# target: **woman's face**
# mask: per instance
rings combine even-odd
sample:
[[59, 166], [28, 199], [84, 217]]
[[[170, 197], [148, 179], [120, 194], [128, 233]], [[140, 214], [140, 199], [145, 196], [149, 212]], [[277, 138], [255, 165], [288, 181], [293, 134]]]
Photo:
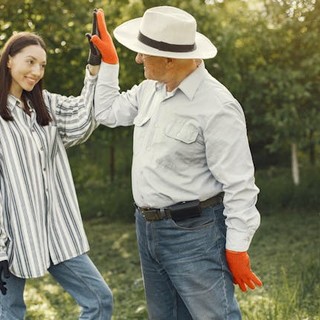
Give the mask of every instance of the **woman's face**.
[[20, 99], [22, 94], [23, 90], [27, 91], [31, 91], [38, 82], [43, 78], [45, 69], [46, 61], [46, 53], [44, 49], [40, 46], [36, 45], [30, 45], [21, 50], [21, 51], [12, 57], [9, 57], [8, 66], [12, 77], [12, 81], [10, 89], [10, 93], [16, 97]]

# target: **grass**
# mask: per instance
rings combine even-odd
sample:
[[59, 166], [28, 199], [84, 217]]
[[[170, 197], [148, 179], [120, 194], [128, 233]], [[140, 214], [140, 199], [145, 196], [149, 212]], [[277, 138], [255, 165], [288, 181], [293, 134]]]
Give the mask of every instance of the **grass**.
[[[243, 294], [237, 287], [236, 292], [244, 320], [320, 320], [320, 238], [319, 234], [320, 226], [320, 212], [303, 212], [285, 211], [262, 216], [262, 223], [254, 238], [249, 252], [253, 271], [262, 279], [264, 287]], [[114, 313], [113, 320], [146, 320], [147, 316], [142, 282], [136, 244], [134, 224], [111, 223], [99, 218], [99, 220], [86, 221], [85, 225], [91, 246], [90, 255], [114, 293]], [[26, 302], [28, 307], [27, 320], [77, 320], [79, 310], [70, 296], [63, 291], [49, 275], [39, 279], [28, 281], [25, 293]]]

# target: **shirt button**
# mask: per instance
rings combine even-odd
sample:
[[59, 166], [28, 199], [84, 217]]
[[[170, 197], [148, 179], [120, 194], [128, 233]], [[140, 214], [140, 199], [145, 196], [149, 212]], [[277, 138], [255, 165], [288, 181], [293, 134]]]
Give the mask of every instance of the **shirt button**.
[[46, 171], [46, 168], [43, 168], [43, 171]]

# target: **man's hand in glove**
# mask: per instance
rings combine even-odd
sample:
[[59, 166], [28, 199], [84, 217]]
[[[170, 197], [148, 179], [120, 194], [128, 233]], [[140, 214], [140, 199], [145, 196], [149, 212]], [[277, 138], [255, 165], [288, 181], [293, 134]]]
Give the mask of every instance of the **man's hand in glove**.
[[9, 278], [10, 276], [9, 269], [9, 265], [7, 260], [3, 260], [5, 261], [0, 261], [0, 289], [3, 295], [5, 295], [7, 291], [7, 288], [5, 286], [6, 284], [7, 283], [2, 280], [4, 276], [4, 278]]
[[247, 286], [252, 289], [255, 289], [255, 285], [262, 286], [262, 282], [252, 271], [250, 267], [250, 261], [249, 256], [247, 252], [238, 252], [234, 251], [226, 250], [226, 259], [230, 270], [233, 276], [233, 282], [238, 285], [243, 292], [247, 291]]
[[102, 57], [102, 61], [109, 64], [118, 64], [119, 62], [117, 52], [112, 39], [107, 29], [106, 23], [105, 22], [104, 13], [102, 9], [98, 9], [97, 13], [96, 13], [98, 29], [100, 36], [96, 35], [91, 36], [91, 41], [100, 52]]

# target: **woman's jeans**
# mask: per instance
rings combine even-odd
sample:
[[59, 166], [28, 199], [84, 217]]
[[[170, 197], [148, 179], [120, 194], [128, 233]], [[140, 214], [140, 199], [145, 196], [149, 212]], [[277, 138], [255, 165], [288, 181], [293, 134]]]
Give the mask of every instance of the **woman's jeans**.
[[176, 222], [171, 219], [147, 222], [137, 209], [136, 213], [136, 227], [139, 250], [145, 289], [149, 319], [154, 320], [237, 320], [241, 319], [239, 307], [234, 295], [234, 287], [231, 274], [227, 266], [225, 255], [225, 236], [226, 232], [225, 219], [223, 215], [223, 204], [203, 209], [202, 216]]
[[[76, 301], [82, 308], [81, 314], [79, 319], [94, 320], [111, 320], [113, 302], [112, 301], [112, 293], [99, 272], [88, 256], [85, 254], [52, 266], [48, 270], [50, 273], [60, 284]], [[23, 295], [26, 279], [18, 278], [11, 274], [9, 279], [5, 279], [8, 290], [6, 295], [0, 295], [0, 320], [21, 320], [25, 318], [26, 307], [24, 302]]]

